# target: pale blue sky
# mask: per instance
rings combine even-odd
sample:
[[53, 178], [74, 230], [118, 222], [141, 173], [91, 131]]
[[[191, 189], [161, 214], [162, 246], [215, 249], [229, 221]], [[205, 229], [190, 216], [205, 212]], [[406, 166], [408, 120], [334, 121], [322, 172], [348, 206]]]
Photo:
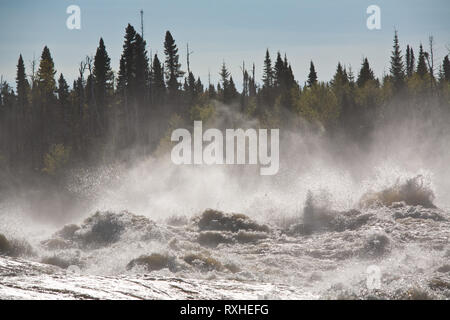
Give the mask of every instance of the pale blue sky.
[[[0, 74], [13, 85], [18, 57], [21, 52], [29, 72], [29, 63], [35, 54], [38, 59], [44, 45], [48, 45], [54, 58], [58, 75], [61, 71], [71, 83], [76, 75], [78, 65], [85, 55], [94, 55], [99, 38], [103, 37], [112, 62], [113, 69], [117, 70], [123, 42], [124, 30], [128, 22], [140, 29], [139, 10], [143, 9], [145, 13], [144, 34], [148, 44], [148, 51], [162, 55], [165, 30], [170, 30], [180, 49], [181, 61], [185, 69], [185, 54], [187, 41], [193, 53], [191, 57], [191, 69], [206, 82], [209, 69], [213, 82], [217, 79], [220, 66], [223, 60], [227, 63], [237, 83], [240, 83], [242, 59], [249, 68], [252, 62], [256, 64], [257, 78], [260, 79], [265, 50], [269, 48], [274, 60], [276, 51], [286, 52], [292, 64], [296, 78], [302, 85], [309, 71], [309, 61], [313, 59], [320, 80], [330, 80], [338, 61], [351, 66], [356, 73], [363, 57], [367, 56], [377, 75], [387, 72], [394, 28], [398, 29], [401, 44], [404, 48], [407, 43], [417, 48], [421, 41], [427, 45], [429, 35], [434, 35], [436, 56], [441, 61], [450, 47], [450, 0], [343, 0], [339, 1], [283, 0], [274, 1], [254, 0], [229, 1], [203, 0], [154, 0], [150, 1], [138, 0], [0, 0]], [[382, 30], [369, 31], [366, 26], [366, 8], [373, 4], [380, 6]], [[81, 7], [81, 30], [70, 30], [66, 28], [66, 9], [71, 3]]]

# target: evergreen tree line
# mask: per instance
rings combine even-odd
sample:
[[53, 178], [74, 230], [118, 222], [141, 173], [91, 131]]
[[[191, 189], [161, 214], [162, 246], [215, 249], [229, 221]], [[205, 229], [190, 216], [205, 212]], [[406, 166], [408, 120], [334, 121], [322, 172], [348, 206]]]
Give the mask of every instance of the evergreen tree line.
[[307, 82], [301, 86], [296, 80], [287, 56], [277, 52], [274, 62], [268, 49], [265, 55], [261, 83], [256, 82], [254, 63], [249, 70], [242, 64], [242, 90], [238, 91], [233, 78], [224, 61], [219, 72], [220, 80], [216, 85], [209, 82], [206, 88], [200, 78], [195, 76], [187, 62], [187, 70], [183, 72], [176, 43], [170, 32], [166, 32], [164, 44], [164, 61], [156, 54], [149, 57], [146, 40], [129, 24], [125, 32], [123, 50], [117, 75], [113, 72], [103, 38], [99, 42], [95, 56], [85, 58], [78, 66], [79, 75], [70, 88], [62, 73], [57, 77], [54, 63], [48, 47], [44, 47], [38, 65], [33, 61], [28, 75], [21, 54], [18, 60], [15, 92], [5, 80], [0, 82], [0, 166], [9, 170], [30, 169], [56, 176], [68, 163], [88, 163], [105, 162], [117, 159], [131, 149], [142, 155], [152, 154], [161, 147], [171, 129], [183, 122], [187, 124], [195, 120], [209, 121], [215, 118], [217, 102], [236, 106], [244, 118], [255, 119], [264, 127], [284, 127], [300, 119], [325, 129], [328, 134], [342, 133], [355, 141], [366, 142], [377, 118], [381, 117], [385, 106], [398, 99], [410, 101], [411, 108], [425, 108], [427, 103], [437, 103], [450, 113], [450, 62], [447, 54], [437, 69], [434, 65], [432, 37], [428, 53], [421, 44], [417, 54], [409, 44], [403, 56], [396, 31], [391, 57], [389, 74], [385, 74], [380, 80], [376, 78], [367, 58], [363, 59], [360, 69], [356, 76], [350, 68], [339, 63], [332, 79], [327, 82], [319, 82], [315, 65], [311, 60]]

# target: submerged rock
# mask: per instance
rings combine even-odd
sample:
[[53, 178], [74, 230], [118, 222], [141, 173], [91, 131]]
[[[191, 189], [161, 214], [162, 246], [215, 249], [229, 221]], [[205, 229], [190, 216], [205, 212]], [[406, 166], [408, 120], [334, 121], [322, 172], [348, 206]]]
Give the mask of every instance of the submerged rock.
[[54, 234], [53, 238], [42, 242], [41, 244], [48, 249], [52, 250], [73, 247], [92, 249], [108, 246], [117, 242], [123, 238], [125, 234], [138, 240], [163, 239], [167, 236], [162, 229], [158, 228], [154, 222], [143, 216], [136, 215], [125, 211], [117, 213], [107, 211], [105, 212], [97, 212], [83, 221], [80, 226], [74, 224], [65, 226], [59, 231]]
[[53, 238], [51, 239], [45, 240], [41, 242], [41, 245], [47, 249], [50, 250], [60, 250], [67, 249], [71, 247], [72, 247], [72, 243], [63, 239], [59, 238]]
[[248, 231], [239, 231], [234, 237], [235, 240], [240, 243], [255, 243], [268, 237], [267, 233], [262, 232]]
[[67, 269], [70, 265], [73, 265], [73, 263], [67, 260], [57, 256], [51, 256], [49, 257], [45, 257], [40, 261], [41, 263], [55, 266], [59, 267], [63, 269]]
[[360, 207], [383, 206], [390, 207], [397, 203], [404, 203], [411, 206], [421, 206], [425, 208], [436, 208], [433, 202], [434, 200], [434, 193], [430, 188], [423, 183], [423, 177], [420, 175], [407, 180], [403, 183], [397, 183], [393, 186], [378, 192], [371, 192], [367, 193], [360, 199]]
[[217, 271], [221, 271], [225, 268], [224, 267], [221, 262], [212, 257], [208, 256], [198, 253], [191, 253], [183, 257], [183, 260], [190, 265], [195, 267], [204, 272], [213, 271], [213, 270]]
[[377, 258], [382, 256], [386, 254], [390, 251], [390, 241], [389, 237], [385, 233], [380, 231], [381, 232], [375, 232], [367, 236], [364, 242], [363, 247], [361, 250], [361, 256], [368, 258]]
[[211, 230], [220, 231], [228, 231], [236, 233], [241, 230], [252, 231], [269, 232], [269, 227], [265, 225], [261, 225], [252, 220], [247, 216], [243, 214], [238, 214], [234, 213], [230, 214], [224, 213], [220, 211], [210, 209], [206, 209], [200, 216], [195, 218], [194, 222], [198, 227], [200, 231], [207, 231]]
[[84, 245], [104, 246], [118, 241], [125, 228], [124, 222], [121, 218], [124, 216], [110, 212], [98, 212], [86, 219], [83, 224], [82, 228], [76, 231], [76, 235], [83, 241]]
[[406, 207], [397, 208], [394, 214], [394, 218], [397, 219], [413, 218], [418, 219], [430, 219], [436, 221], [444, 221], [447, 219], [443, 216], [443, 212], [438, 209], [423, 208], [422, 206], [404, 206]]
[[177, 269], [176, 258], [165, 254], [152, 253], [151, 255], [143, 255], [137, 258], [132, 260], [127, 264], [126, 269], [130, 270], [137, 266], [142, 266], [148, 271], [155, 271], [167, 268], [174, 273]]
[[0, 255], [8, 255], [8, 254], [11, 250], [11, 245], [9, 241], [7, 239], [3, 234], [0, 234]]
[[25, 240], [13, 239], [8, 239], [2, 234], [0, 234], [0, 255], [3, 255], [13, 257], [27, 256], [31, 256], [35, 255], [33, 249], [29, 243]]
[[204, 232], [200, 232], [200, 233], [197, 239], [198, 243], [204, 246], [212, 247], [216, 247], [218, 245], [222, 243], [232, 243], [233, 241], [232, 235], [230, 233], [214, 231], [206, 231]]
[[372, 214], [364, 214], [357, 210], [341, 211], [343, 212], [321, 208], [319, 211], [315, 208], [310, 208], [309, 216], [304, 217], [304, 222], [291, 225], [286, 231], [287, 234], [292, 236], [299, 235], [309, 235], [315, 232], [328, 232], [332, 231], [337, 232], [343, 232], [349, 230], [356, 230], [368, 223], [369, 220], [372, 216]]
[[211, 247], [215, 247], [220, 244], [253, 243], [268, 237], [269, 227], [266, 225], [262, 225], [252, 220], [246, 215], [233, 213], [229, 214], [214, 210], [208, 209], [199, 216], [192, 219], [200, 232], [197, 238], [198, 243], [204, 246]]

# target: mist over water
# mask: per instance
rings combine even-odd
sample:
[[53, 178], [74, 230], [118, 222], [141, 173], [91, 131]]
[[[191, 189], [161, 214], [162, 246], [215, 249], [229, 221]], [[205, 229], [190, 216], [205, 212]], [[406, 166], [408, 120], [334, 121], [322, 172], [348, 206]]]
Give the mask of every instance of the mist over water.
[[[325, 191], [331, 196], [332, 207], [341, 210], [357, 207], [360, 196], [369, 191], [377, 191], [420, 174], [435, 193], [435, 204], [443, 209], [450, 206], [448, 194], [450, 187], [448, 164], [450, 160], [450, 137], [447, 118], [442, 118], [438, 108], [430, 108], [427, 119], [411, 113], [405, 115], [401, 106], [395, 114], [377, 124], [368, 143], [363, 145], [354, 143], [344, 137], [329, 137], [319, 128], [307, 129], [307, 125], [280, 129], [280, 170], [275, 176], [259, 176], [259, 165], [176, 165], [171, 162], [169, 153], [160, 157], [137, 158], [127, 163], [71, 170], [64, 183], [70, 195], [62, 193], [56, 188], [47, 192], [36, 190], [14, 193], [0, 205], [2, 218], [24, 214], [32, 220], [59, 224], [77, 221], [98, 210], [125, 210], [157, 220], [176, 215], [192, 216], [210, 208], [231, 212], [241, 212], [255, 218], [265, 218], [285, 216], [301, 216], [307, 192], [317, 193]], [[233, 106], [220, 106], [219, 117], [209, 127], [226, 128], [246, 128], [260, 126], [254, 121], [246, 122]]]
[[[372, 216], [370, 223], [358, 230], [319, 234], [293, 241], [284, 234], [289, 226], [303, 221], [304, 206], [309, 191], [323, 202], [328, 210], [343, 211], [360, 207], [360, 200], [364, 194], [385, 189], [420, 175], [422, 183], [434, 192], [434, 205], [445, 210], [450, 207], [448, 165], [450, 158], [448, 119], [440, 117], [439, 110], [431, 109], [427, 122], [402, 112], [400, 107], [398, 113], [377, 123], [367, 144], [348, 143], [348, 138], [341, 136], [330, 137], [319, 127], [305, 126], [280, 129], [280, 170], [275, 176], [260, 176], [258, 165], [174, 165], [170, 159], [170, 153], [159, 157], [137, 158], [127, 163], [71, 170], [60, 191], [54, 188], [47, 191], [23, 189], [0, 203], [0, 232], [9, 237], [26, 239], [37, 252], [39, 258], [56, 256], [80, 262], [84, 273], [102, 275], [138, 274], [148, 272], [141, 268], [125, 269], [128, 263], [143, 254], [157, 253], [177, 257], [177, 261], [191, 252], [219, 258], [222, 265], [238, 265], [240, 272], [230, 275], [215, 271], [201, 272], [194, 268], [176, 273], [177, 277], [205, 279], [226, 278], [293, 285], [323, 295], [331, 287], [343, 282], [355, 289], [355, 283], [361, 284], [367, 266], [375, 262], [365, 259], [365, 250], [370, 250], [371, 239], [388, 239], [390, 259], [377, 259], [377, 265], [396, 274], [414, 274], [420, 269], [433, 270], [442, 263], [441, 251], [425, 250], [417, 243], [397, 244], [398, 227], [392, 227], [392, 210], [367, 209], [363, 212]], [[138, 228], [127, 231], [112, 245], [87, 250], [61, 249], [53, 251], [42, 247], [42, 241], [48, 239], [66, 223], [80, 224], [98, 210], [119, 213], [124, 210], [145, 217], [157, 223], [152, 230], [156, 230], [161, 240], [143, 240]], [[208, 208], [225, 212], [242, 213], [260, 223], [267, 224], [274, 230], [271, 236], [249, 246], [239, 244], [209, 249], [199, 245], [189, 224], [175, 229], [166, 223], [175, 219], [186, 221], [201, 214]], [[235, 127], [258, 127], [257, 122], [245, 123], [232, 107], [221, 106], [221, 117], [209, 126], [223, 128], [233, 122]], [[426, 233], [418, 225], [400, 230], [406, 231], [412, 228], [419, 238], [434, 237], [439, 244], [449, 231], [430, 226], [437, 234]], [[173, 270], [164, 269], [153, 273], [161, 276], [172, 276]], [[406, 283], [413, 286], [413, 278], [407, 278]]]

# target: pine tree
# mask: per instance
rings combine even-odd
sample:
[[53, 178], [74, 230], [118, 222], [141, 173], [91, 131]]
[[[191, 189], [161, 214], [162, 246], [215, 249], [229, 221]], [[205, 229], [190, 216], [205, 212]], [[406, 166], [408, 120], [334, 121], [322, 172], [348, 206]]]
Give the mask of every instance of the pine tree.
[[317, 73], [316, 73], [314, 65], [312, 61], [310, 63], [310, 71], [308, 77], [308, 82], [307, 80], [308, 87], [311, 87], [317, 83]]
[[38, 156], [41, 165], [45, 154], [47, 152], [50, 145], [56, 143], [58, 140], [58, 132], [54, 128], [57, 123], [57, 118], [58, 114], [56, 104], [56, 82], [54, 77], [56, 73], [53, 60], [49, 50], [47, 46], [45, 46], [42, 53], [38, 71], [37, 72], [37, 86], [39, 98], [37, 102], [38, 112], [37, 116], [34, 120], [36, 121], [37, 135], [35, 143], [38, 151]]
[[96, 54], [94, 60], [94, 66], [93, 73], [95, 80], [95, 86], [96, 100], [99, 106], [100, 113], [101, 117], [105, 117], [105, 110], [107, 101], [107, 97], [110, 93], [112, 89], [114, 76], [110, 64], [110, 59], [106, 50], [103, 39], [100, 37], [99, 46], [97, 49]]
[[289, 90], [290, 89], [296, 85], [295, 79], [293, 73], [292, 68], [290, 64], [287, 59], [287, 55], [285, 54], [284, 60], [283, 65], [284, 63], [284, 75], [285, 89]]
[[417, 67], [417, 74], [422, 78], [428, 73], [428, 69], [427, 67], [425, 53], [423, 50], [422, 44], [421, 43], [419, 51], [419, 55]]
[[211, 99], [216, 99], [217, 95], [216, 90], [214, 84], [210, 83], [208, 89], [208, 97]]
[[172, 36], [168, 30], [165, 36], [164, 48], [164, 52], [166, 56], [165, 66], [166, 68], [166, 73], [167, 85], [169, 92], [170, 98], [172, 99], [176, 98], [180, 85], [177, 79], [181, 77], [185, 74], [181, 70], [181, 65], [179, 61], [178, 49]]
[[444, 57], [443, 64], [442, 63], [443, 78], [445, 81], [449, 81], [450, 83], [450, 64], [449, 57], [448, 55]]
[[343, 68], [340, 62], [339, 62], [337, 66], [336, 72], [331, 81], [332, 86], [337, 87], [337, 86], [341, 86], [347, 84], [349, 82], [347, 73], [345, 69], [346, 68]]
[[68, 104], [69, 100], [69, 87], [62, 73], [61, 73], [59, 78], [58, 81], [58, 90], [57, 88], [58, 99], [60, 103], [60, 105], [65, 106]]
[[227, 100], [230, 102], [234, 101], [237, 98], [238, 94], [237, 90], [234, 83], [233, 78], [231, 75], [230, 78], [227, 95], [228, 96]]
[[26, 148], [31, 145], [32, 141], [31, 122], [32, 124], [31, 111], [29, 107], [29, 101], [30, 87], [26, 75], [22, 55], [20, 55], [17, 66], [16, 86], [17, 96], [17, 107], [15, 111], [15, 118], [16, 122], [15, 127], [16, 131], [15, 135], [16, 147], [19, 153], [19, 159], [17, 159], [21, 164], [27, 162], [30, 156], [25, 153]]
[[154, 56], [152, 70], [152, 75], [151, 82], [152, 90], [153, 98], [152, 96], [153, 102], [153, 103], [157, 105], [161, 105], [162, 104], [164, 100], [165, 92], [166, 88], [164, 80], [164, 72], [162, 66], [158, 57], [156, 53]]
[[354, 86], [355, 82], [355, 77], [351, 66], [350, 64], [348, 71], [348, 78], [349, 84], [352, 88]]
[[231, 102], [230, 89], [230, 82], [229, 80], [230, 74], [227, 69], [225, 62], [223, 62], [221, 70], [219, 74], [220, 74], [222, 84], [221, 88], [219, 83], [218, 86], [218, 92], [222, 91], [222, 102], [227, 103]]
[[54, 63], [49, 50], [47, 46], [45, 46], [42, 53], [39, 68], [37, 74], [38, 87], [43, 98], [47, 100], [46, 102], [48, 102], [54, 98], [54, 94], [56, 90], [56, 82], [54, 78], [56, 72], [54, 68]]
[[274, 86], [278, 88], [283, 87], [284, 87], [285, 83], [285, 70], [284, 63], [281, 57], [280, 52], [277, 52], [277, 57], [274, 68]]
[[71, 118], [69, 95], [70, 96], [69, 87], [62, 73], [61, 72], [58, 82], [58, 88], [57, 90], [59, 106], [59, 110], [58, 114], [60, 115], [59, 124], [59, 130], [62, 134], [64, 144], [70, 144], [69, 138], [70, 134]]
[[399, 43], [397, 31], [395, 31], [393, 49], [391, 57], [391, 64], [390, 71], [394, 86], [397, 90], [401, 89], [402, 88], [404, 84], [405, 74], [404, 66], [400, 48]]
[[149, 60], [147, 55], [146, 46], [146, 41], [142, 38], [140, 34], [136, 34], [135, 43], [134, 57], [135, 67], [135, 80], [136, 86], [135, 90], [138, 97], [138, 102], [142, 104], [146, 102], [148, 97], [148, 89], [150, 72], [149, 69]]
[[374, 74], [369, 65], [368, 59], [366, 57], [364, 60], [358, 76], [357, 83], [358, 87], [362, 88], [367, 82], [375, 80], [375, 78]]
[[263, 84], [265, 88], [271, 88], [273, 84], [273, 72], [270, 55], [268, 49], [266, 51], [265, 61], [264, 59], [263, 80]]
[[414, 72], [415, 60], [414, 55], [413, 48], [408, 45], [407, 47], [406, 56], [406, 73], [408, 77], [410, 77], [412, 76]]
[[136, 71], [135, 54], [136, 32], [133, 26], [128, 24], [125, 32], [123, 50], [120, 61], [117, 85], [117, 92], [120, 98], [118, 118], [120, 125], [119, 139], [118, 144], [123, 147], [134, 143], [135, 141], [137, 115], [136, 90]]
[[123, 46], [123, 52], [120, 60], [120, 64], [119, 68], [117, 89], [127, 104], [127, 100], [133, 96], [134, 82], [135, 73], [134, 52], [135, 48], [136, 32], [133, 26], [128, 24], [125, 35], [125, 40]]
[[223, 62], [221, 70], [219, 74], [220, 75], [223, 88], [226, 88], [224, 87], [228, 86], [230, 73], [228, 71], [225, 62]]
[[195, 88], [196, 94], [197, 96], [203, 93], [204, 91], [204, 87], [201, 81], [200, 77], [198, 77], [195, 83]]
[[28, 98], [30, 87], [30, 86], [26, 77], [25, 68], [22, 56], [20, 54], [17, 67], [16, 86], [18, 104], [23, 108], [25, 108], [28, 104]]
[[188, 76], [189, 77], [185, 78], [184, 89], [187, 99], [186, 99], [190, 105], [194, 104], [197, 98], [197, 92], [196, 81], [194, 76], [192, 72], [189, 72]]

